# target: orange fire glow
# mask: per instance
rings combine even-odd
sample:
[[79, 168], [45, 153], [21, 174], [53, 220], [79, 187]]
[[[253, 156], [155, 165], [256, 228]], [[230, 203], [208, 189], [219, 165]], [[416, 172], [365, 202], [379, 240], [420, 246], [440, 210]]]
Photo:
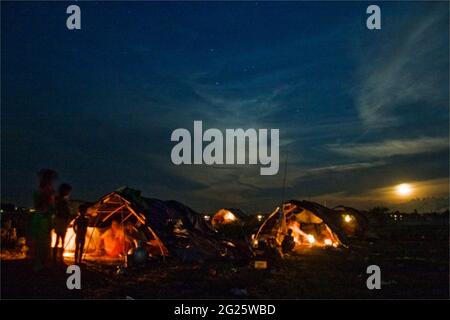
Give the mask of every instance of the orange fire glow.
[[[98, 248], [100, 240], [100, 232], [97, 228], [89, 227], [86, 234], [85, 247], [85, 252], [91, 252]], [[72, 227], [69, 227], [67, 230], [65, 239], [63, 257], [69, 257], [73, 256], [75, 249], [75, 233]], [[56, 235], [54, 231], [52, 231], [52, 242], [51, 246], [55, 248], [56, 239]], [[61, 247], [61, 244], [59, 242], [58, 247]]]
[[234, 221], [236, 218], [234, 214], [230, 212], [227, 212], [224, 216], [224, 220], [227, 221]]
[[[326, 234], [324, 239], [320, 235], [317, 239], [313, 234], [308, 234], [303, 231], [300, 227], [300, 223], [296, 221], [291, 221], [287, 226], [286, 230], [292, 229], [292, 235], [296, 244], [296, 246], [300, 246], [304, 245], [309, 246], [331, 246], [336, 247], [338, 246], [338, 242], [331, 231], [327, 226], [324, 232]], [[323, 239], [323, 240], [318, 239]]]
[[295, 243], [297, 244], [301, 244], [303, 243], [303, 239], [306, 239], [308, 235], [300, 229], [300, 225], [299, 222], [295, 221], [291, 221], [287, 227], [287, 230], [291, 229], [293, 231], [292, 234]]

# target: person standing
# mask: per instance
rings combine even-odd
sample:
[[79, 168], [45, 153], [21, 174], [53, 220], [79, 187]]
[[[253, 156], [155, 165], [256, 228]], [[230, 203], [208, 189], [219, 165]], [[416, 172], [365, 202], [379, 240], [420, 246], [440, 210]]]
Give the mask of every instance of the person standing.
[[[58, 260], [63, 261], [62, 254], [65, 247], [65, 238], [68, 226], [70, 222], [71, 214], [71, 209], [69, 199], [72, 188], [69, 184], [64, 183], [59, 186], [58, 195], [56, 198], [55, 205], [56, 209], [54, 221], [54, 227], [56, 238], [55, 244], [53, 250], [53, 261], [55, 262]], [[61, 241], [61, 251], [58, 246]], [[58, 253], [62, 255], [60, 257]]]
[[76, 235], [75, 242], [75, 264], [81, 264], [84, 249], [85, 241], [89, 220], [85, 215], [88, 207], [88, 205], [84, 204], [79, 206], [79, 216], [75, 219], [73, 227]]
[[51, 246], [52, 215], [53, 215], [55, 207], [55, 194], [53, 184], [57, 177], [57, 173], [53, 170], [49, 169], [43, 169], [38, 172], [39, 183], [38, 188], [34, 193], [33, 196], [35, 212], [31, 218], [31, 234], [34, 250], [34, 259], [33, 268], [35, 271], [39, 271], [43, 269], [48, 260]]

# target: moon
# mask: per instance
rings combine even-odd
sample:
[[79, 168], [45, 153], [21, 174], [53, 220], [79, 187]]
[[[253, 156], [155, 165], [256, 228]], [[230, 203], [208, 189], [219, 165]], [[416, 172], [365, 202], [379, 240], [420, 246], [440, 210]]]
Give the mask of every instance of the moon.
[[411, 185], [410, 185], [406, 183], [401, 183], [403, 184], [399, 184], [396, 188], [397, 194], [401, 196], [407, 196], [411, 194], [412, 193], [412, 189]]

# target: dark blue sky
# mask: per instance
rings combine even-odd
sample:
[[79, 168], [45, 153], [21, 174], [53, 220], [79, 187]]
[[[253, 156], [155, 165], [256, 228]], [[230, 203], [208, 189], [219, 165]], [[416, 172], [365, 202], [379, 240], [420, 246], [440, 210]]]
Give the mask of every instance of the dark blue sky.
[[40, 167], [50, 167], [59, 171], [61, 180], [74, 185], [74, 198], [92, 200], [124, 184], [142, 190], [145, 195], [165, 199], [177, 199], [199, 210], [211, 210], [231, 206], [250, 210], [269, 210], [280, 201], [283, 173], [270, 177], [259, 176], [259, 166], [175, 166], [170, 161], [171, 131], [180, 127], [192, 130], [193, 120], [202, 120], [206, 128], [280, 128], [281, 162], [289, 149], [286, 198], [309, 198], [332, 204], [342, 202], [364, 207], [394, 201], [389, 188], [405, 181], [415, 186], [417, 197], [448, 196], [449, 140], [448, 133], [449, 62], [448, 3], [405, 2], [381, 3], [382, 30], [370, 31], [365, 26], [367, 3], [342, 2], [237, 2], [223, 3], [183, 2], [79, 2], [82, 14], [82, 30], [70, 31], [66, 28], [66, 7], [72, 3], [22, 2], [2, 3], [2, 173], [2, 200], [30, 206], [32, 191], [36, 184], [35, 173]]

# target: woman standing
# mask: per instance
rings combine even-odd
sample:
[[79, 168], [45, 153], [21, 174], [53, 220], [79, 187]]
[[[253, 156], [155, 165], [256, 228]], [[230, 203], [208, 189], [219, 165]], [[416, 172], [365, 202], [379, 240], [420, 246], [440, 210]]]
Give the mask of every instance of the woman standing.
[[52, 215], [54, 214], [55, 200], [55, 194], [53, 184], [57, 177], [57, 173], [53, 170], [49, 169], [43, 169], [38, 172], [39, 185], [33, 196], [35, 212], [31, 219], [31, 235], [34, 246], [34, 271], [41, 271], [49, 258], [51, 243]]

